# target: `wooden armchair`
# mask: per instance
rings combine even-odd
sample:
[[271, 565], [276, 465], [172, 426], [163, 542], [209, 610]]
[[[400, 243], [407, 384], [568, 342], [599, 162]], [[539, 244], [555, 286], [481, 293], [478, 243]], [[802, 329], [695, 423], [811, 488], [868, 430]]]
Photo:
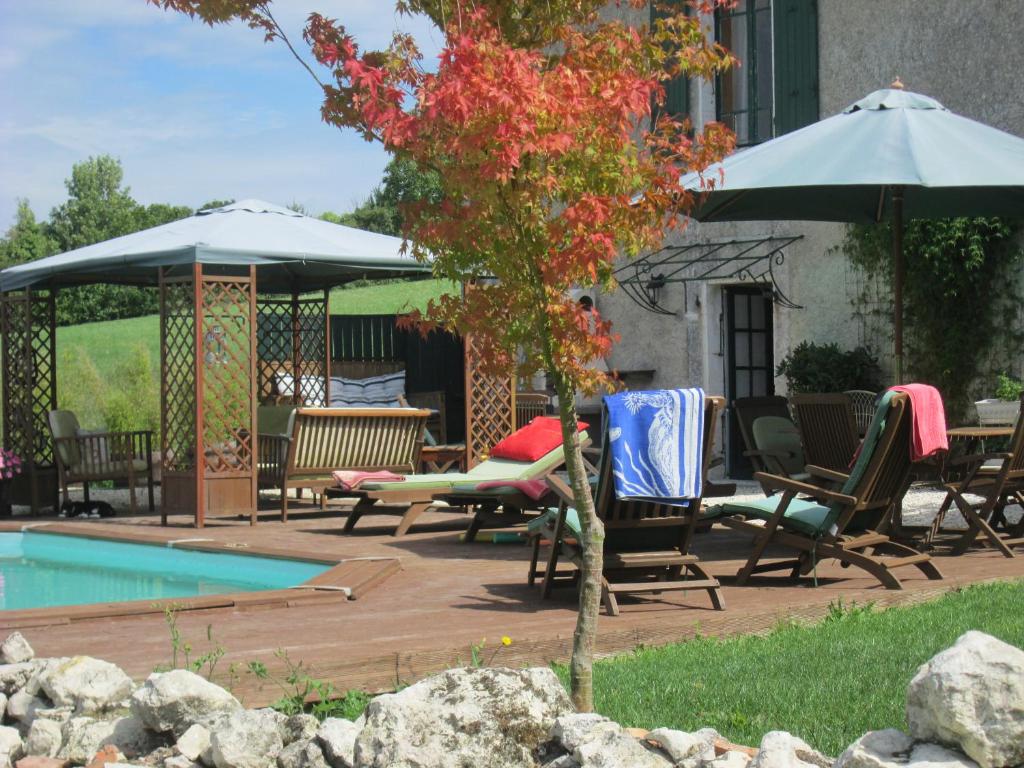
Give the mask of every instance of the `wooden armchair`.
[[53, 410], [48, 413], [48, 422], [54, 442], [56, 461], [63, 502], [69, 502], [69, 485], [82, 483], [85, 502], [89, 502], [89, 482], [108, 480], [128, 480], [131, 513], [135, 514], [137, 508], [135, 490], [137, 480], [145, 476], [148, 488], [149, 511], [155, 510], [151, 431], [117, 432], [83, 432], [74, 413], [66, 410]]

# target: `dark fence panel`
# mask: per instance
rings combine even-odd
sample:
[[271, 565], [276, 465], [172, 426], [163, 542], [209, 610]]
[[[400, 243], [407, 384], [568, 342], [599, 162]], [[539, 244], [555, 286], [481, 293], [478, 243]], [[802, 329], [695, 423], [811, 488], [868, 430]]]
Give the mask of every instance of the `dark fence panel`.
[[395, 315], [331, 315], [331, 339], [332, 359], [342, 361], [360, 360], [399, 361], [405, 364], [407, 393], [441, 391], [445, 392], [446, 420], [448, 442], [464, 441], [465, 427], [464, 356], [462, 340], [455, 335], [439, 331], [432, 332], [425, 339], [416, 331], [398, 330]]

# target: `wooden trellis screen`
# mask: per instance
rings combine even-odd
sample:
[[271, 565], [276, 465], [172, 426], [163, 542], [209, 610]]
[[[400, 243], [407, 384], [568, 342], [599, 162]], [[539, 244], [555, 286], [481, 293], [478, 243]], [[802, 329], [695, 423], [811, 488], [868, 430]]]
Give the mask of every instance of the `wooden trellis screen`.
[[57, 504], [57, 481], [52, 442], [47, 421], [47, 413], [56, 407], [55, 300], [55, 291], [33, 292], [26, 290], [5, 294], [0, 301], [0, 326], [3, 342], [2, 366], [3, 388], [3, 446], [16, 452], [23, 462], [23, 472], [12, 484], [12, 503], [29, 504], [34, 515], [43, 507]]
[[327, 313], [328, 292], [324, 291], [322, 296], [281, 298], [259, 297], [257, 304], [258, 329], [257, 336], [257, 366], [259, 399], [260, 403], [291, 402], [299, 405], [320, 406], [329, 404], [330, 368], [330, 325]]
[[198, 263], [188, 277], [172, 277], [162, 269], [160, 279], [161, 318], [162, 468], [162, 511], [164, 523], [168, 514], [191, 513], [198, 527], [203, 527], [207, 514], [247, 514], [255, 523], [257, 498], [255, 449], [256, 429], [256, 299], [255, 266], [250, 268], [247, 276], [206, 275]]
[[483, 373], [479, 366], [479, 357], [474, 347], [472, 334], [464, 338], [465, 354], [466, 409], [467, 466], [471, 467], [483, 460], [495, 444], [515, 430], [515, 377], [498, 377]]

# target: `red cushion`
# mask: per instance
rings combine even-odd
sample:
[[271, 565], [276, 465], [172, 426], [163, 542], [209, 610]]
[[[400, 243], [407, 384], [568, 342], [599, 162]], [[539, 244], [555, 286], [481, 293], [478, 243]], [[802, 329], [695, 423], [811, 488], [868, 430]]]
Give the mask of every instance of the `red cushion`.
[[[530, 423], [496, 444], [490, 452], [490, 457], [529, 462], [536, 461], [561, 445], [562, 437], [560, 420], [555, 417], [537, 416]], [[577, 422], [580, 433], [589, 426], [583, 422]]]

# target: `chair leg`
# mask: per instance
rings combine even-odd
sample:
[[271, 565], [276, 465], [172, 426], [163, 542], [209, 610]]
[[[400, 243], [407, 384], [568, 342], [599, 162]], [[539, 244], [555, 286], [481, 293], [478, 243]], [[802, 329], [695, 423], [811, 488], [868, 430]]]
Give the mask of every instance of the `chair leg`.
[[89, 481], [83, 481], [83, 495], [85, 504], [88, 504], [90, 500], [89, 495]]
[[[547, 599], [550, 595], [557, 570], [557, 565], [559, 558], [561, 545], [552, 535], [547, 565], [544, 576], [541, 595], [542, 599]], [[538, 548], [540, 538], [538, 536]]]
[[431, 506], [433, 502], [413, 503], [402, 516], [400, 523], [392, 535], [396, 537], [405, 535], [419, 516]]
[[130, 511], [133, 516], [137, 514], [137, 507], [136, 486], [134, 474], [130, 473], [128, 478]]
[[619, 616], [619, 609], [615, 595], [611, 591], [608, 583], [606, 579], [602, 577], [601, 598], [603, 604], [609, 616]]
[[288, 519], [288, 489], [283, 486], [281, 493], [281, 520], [284, 524]]
[[985, 518], [984, 511], [989, 509], [991, 505], [987, 501], [981, 512], [960, 497], [955, 499], [969, 526], [967, 531], [953, 547], [953, 552], [958, 555], [964, 554], [979, 535], [983, 535], [987, 540], [1007, 558], [1014, 558], [1015, 554], [1002, 540], [999, 536], [991, 527]]
[[478, 505], [471, 522], [465, 534], [464, 539], [464, 543], [473, 543], [484, 522], [481, 507]]
[[879, 580], [887, 589], [898, 590], [904, 589], [898, 578], [879, 560], [855, 551], [844, 550], [830, 554], [842, 562], [847, 562], [852, 566], [861, 568]]
[[737, 584], [741, 586], [745, 584], [753, 573], [761, 557], [771, 540], [774, 528], [770, 530], [766, 528], [764, 532], [755, 539], [754, 548], [746, 563], [737, 573]]
[[359, 500], [349, 513], [342, 531], [346, 533], [351, 532], [362, 515], [374, 506], [375, 500], [369, 500], [364, 498]]
[[[705, 588], [715, 610], [725, 610], [725, 602], [721, 592], [721, 588], [716, 579], [716, 586]], [[687, 570], [695, 576], [699, 580], [710, 580], [714, 578], [701, 566], [695, 563], [691, 563], [686, 566]]]
[[152, 469], [151, 468], [147, 478], [149, 512], [155, 512], [155, 493]]
[[534, 587], [538, 573], [537, 569], [537, 565], [539, 558], [541, 536], [538, 534], [531, 536], [531, 555], [530, 568], [528, 576], [528, 586]]

